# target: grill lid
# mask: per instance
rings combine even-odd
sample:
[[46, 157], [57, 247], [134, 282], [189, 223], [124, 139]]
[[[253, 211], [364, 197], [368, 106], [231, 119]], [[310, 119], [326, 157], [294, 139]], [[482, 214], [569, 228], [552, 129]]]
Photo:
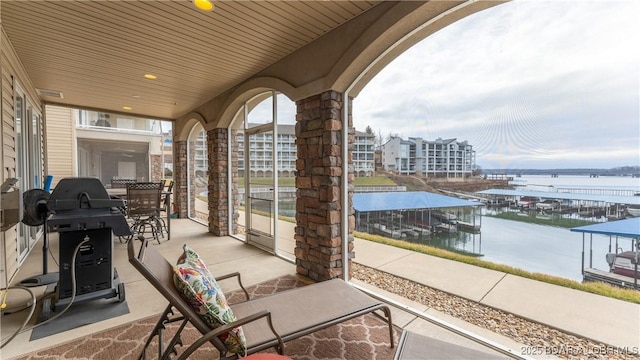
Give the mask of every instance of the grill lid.
[[49, 218], [47, 223], [50, 230], [65, 231], [73, 231], [104, 228], [112, 228], [113, 233], [118, 236], [126, 236], [131, 235], [131, 231], [123, 213], [120, 209], [124, 209], [124, 203], [122, 199], [111, 199], [100, 180], [95, 178], [63, 178], [57, 185], [47, 201], [47, 208], [53, 213]]
[[118, 207], [124, 207], [124, 202], [120, 199], [111, 199], [100, 180], [95, 178], [63, 178], [57, 185], [48, 200], [47, 206], [50, 211], [62, 211], [80, 209], [92, 209]]

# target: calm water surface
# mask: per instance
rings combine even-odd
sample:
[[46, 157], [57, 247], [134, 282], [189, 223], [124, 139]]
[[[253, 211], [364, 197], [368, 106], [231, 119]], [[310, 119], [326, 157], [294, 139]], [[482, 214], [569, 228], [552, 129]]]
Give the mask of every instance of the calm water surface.
[[[482, 230], [482, 252], [485, 260], [517, 267], [529, 271], [559, 276], [580, 281], [582, 280], [581, 270], [582, 234], [574, 232], [563, 228], [526, 223], [489, 217], [483, 217]], [[593, 267], [604, 270], [608, 270], [608, 266], [605, 260], [605, 255], [609, 250], [609, 236], [593, 235]], [[585, 265], [588, 266], [589, 256], [589, 235], [585, 235]], [[620, 242], [630, 248], [630, 239]]]
[[[437, 246], [480, 255], [483, 260], [515, 267], [532, 272], [537, 272], [581, 281], [583, 235], [565, 228], [514, 221], [487, 216], [483, 216], [481, 222], [481, 230], [479, 234], [461, 233], [448, 235], [440, 234], [431, 238], [417, 241]], [[540, 185], [548, 187], [549, 185], [632, 186], [640, 190], [640, 179], [627, 177], [610, 177], [590, 178], [586, 176], [570, 176], [555, 178], [548, 176], [522, 176], [519, 180], [525, 180], [532, 190], [540, 190]], [[594, 234], [592, 238], [593, 264], [589, 266], [589, 252], [591, 235], [585, 234], [585, 267], [592, 267], [603, 270], [609, 270], [604, 256], [609, 252], [609, 236]], [[631, 250], [631, 239], [619, 237], [617, 244], [625, 250]], [[612, 237], [611, 251], [615, 251], [616, 238]]]

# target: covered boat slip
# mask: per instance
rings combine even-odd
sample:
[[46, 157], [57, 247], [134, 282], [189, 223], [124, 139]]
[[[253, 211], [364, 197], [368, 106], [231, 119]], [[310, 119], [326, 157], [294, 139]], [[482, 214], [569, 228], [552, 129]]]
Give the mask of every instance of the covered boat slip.
[[544, 199], [554, 199], [578, 201], [588, 201], [613, 204], [640, 205], [640, 196], [630, 196], [608, 195], [574, 193], [561, 192], [543, 191], [518, 190], [497, 189], [490, 189], [477, 192], [476, 194], [490, 195], [495, 196], [511, 196], [515, 197], [526, 196], [536, 197]]
[[[579, 211], [581, 207], [601, 207], [606, 208], [606, 216], [614, 216], [622, 213], [624, 209], [633, 206], [640, 206], [640, 196], [600, 195], [602, 194], [547, 191], [516, 190], [502, 189], [490, 189], [477, 192], [475, 193], [489, 198], [502, 197], [511, 197], [516, 199], [524, 196], [542, 199], [562, 200], [566, 204], [571, 204], [570, 206], [575, 208]], [[568, 205], [560, 205], [563, 207]]]
[[[353, 197], [353, 204], [356, 215], [356, 230], [374, 233], [393, 238], [418, 238], [426, 236], [435, 231], [441, 231], [450, 232], [457, 231], [458, 227], [467, 228], [473, 231], [479, 230], [481, 225], [481, 219], [474, 209], [484, 205], [479, 202], [475, 202], [428, 192], [383, 192], [381, 193], [356, 193]], [[455, 209], [460, 210], [464, 208], [469, 208], [473, 210], [466, 215], [459, 211], [455, 214], [450, 212]]]
[[547, 199], [556, 199], [582, 201], [590, 201], [615, 204], [640, 205], [640, 196], [601, 195], [597, 194], [570, 193], [566, 192], [542, 191], [519, 190], [499, 189], [489, 189], [481, 191], [475, 193], [479, 194], [501, 196], [529, 196]]
[[[601, 281], [620, 286], [640, 289], [638, 282], [639, 277], [638, 266], [640, 255], [640, 218], [631, 218], [627, 219], [572, 228], [571, 232], [583, 232], [582, 271], [585, 280]], [[593, 258], [592, 244], [593, 242], [593, 234], [609, 235], [609, 253], [617, 255], [624, 250], [619, 242], [619, 237], [627, 238], [631, 239], [631, 250], [634, 254], [634, 259], [632, 259], [634, 277], [626, 276], [592, 268]], [[585, 234], [589, 234], [589, 241], [590, 245], [589, 254], [589, 267], [585, 269]], [[612, 242], [615, 236], [615, 246]]]

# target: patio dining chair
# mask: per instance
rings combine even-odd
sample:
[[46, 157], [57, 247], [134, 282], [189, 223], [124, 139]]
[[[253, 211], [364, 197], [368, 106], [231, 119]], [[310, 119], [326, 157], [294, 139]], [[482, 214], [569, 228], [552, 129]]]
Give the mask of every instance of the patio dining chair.
[[126, 188], [128, 184], [131, 184], [136, 182], [136, 180], [134, 179], [116, 178], [112, 178], [111, 181], [111, 188]]
[[[161, 212], [162, 218], [166, 217], [170, 217], [172, 213], [171, 204], [172, 189], [174, 184], [174, 180], [165, 180], [164, 185], [163, 191], [161, 197], [161, 203], [162, 207]], [[164, 227], [163, 229], [168, 235], [169, 231], [168, 225], [169, 221], [168, 219], [166, 223], [162, 219]]]
[[138, 235], [143, 235], [149, 231], [152, 237], [160, 244], [160, 237], [164, 237], [164, 222], [161, 217], [161, 212], [163, 205], [161, 198], [164, 184], [161, 182], [138, 182], [127, 184], [127, 215], [132, 221], [131, 228], [133, 236]]

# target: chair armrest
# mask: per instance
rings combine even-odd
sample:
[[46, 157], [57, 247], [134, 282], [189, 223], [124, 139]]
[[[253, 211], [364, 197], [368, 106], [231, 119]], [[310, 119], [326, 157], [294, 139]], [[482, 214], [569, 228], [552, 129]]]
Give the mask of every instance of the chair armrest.
[[212, 338], [222, 334], [242, 325], [255, 321], [261, 318], [265, 318], [271, 330], [277, 339], [278, 345], [276, 345], [276, 351], [281, 355], [283, 354], [284, 344], [282, 339], [273, 326], [270, 312], [266, 309], [258, 312], [217, 328], [208, 332], [187, 348], [177, 359], [178, 360], [186, 359], [201, 346], [211, 340]]
[[218, 281], [227, 279], [235, 277], [237, 278], [237, 281], [240, 287], [243, 291], [245, 295], [246, 299], [245, 301], [251, 300], [249, 294], [243, 285], [241, 280], [241, 276], [239, 272], [235, 272], [217, 277], [215, 277], [215, 280]]

